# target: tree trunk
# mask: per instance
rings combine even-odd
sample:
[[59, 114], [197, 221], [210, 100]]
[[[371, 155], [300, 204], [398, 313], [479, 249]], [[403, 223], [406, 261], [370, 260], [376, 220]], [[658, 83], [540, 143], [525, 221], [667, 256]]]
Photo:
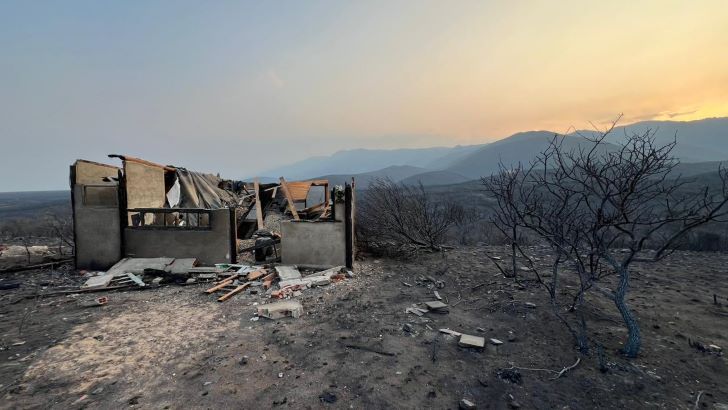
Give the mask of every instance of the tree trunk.
[[630, 274], [628, 268], [619, 268], [619, 284], [614, 294], [614, 302], [621, 315], [624, 322], [628, 330], [628, 337], [622, 351], [625, 356], [632, 358], [637, 357], [641, 346], [641, 338], [639, 326], [637, 321], [633, 314], [625, 302], [625, 298], [628, 291], [629, 279]]
[[517, 245], [516, 241], [517, 229], [515, 225], [512, 228], [512, 239], [511, 247], [512, 267], [513, 271], [512, 272], [514, 280], [514, 281], [518, 282], [517, 275], [517, 266], [516, 257]]

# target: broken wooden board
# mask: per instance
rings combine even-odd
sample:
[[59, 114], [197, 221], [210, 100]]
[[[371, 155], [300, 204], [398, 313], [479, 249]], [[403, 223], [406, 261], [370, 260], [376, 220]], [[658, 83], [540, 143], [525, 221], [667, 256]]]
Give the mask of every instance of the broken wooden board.
[[242, 284], [231, 290], [227, 293], [217, 299], [219, 303], [220, 302], [223, 302], [233, 296], [241, 292], [245, 289], [250, 286], [250, 282], [245, 282], [247, 283]]
[[216, 273], [214, 274], [225, 272], [225, 269], [220, 268], [216, 267], [193, 267], [189, 269], [189, 273], [195, 274], [200, 273]]
[[236, 274], [231, 276], [230, 277], [219, 282], [214, 286], [213, 287], [206, 290], [205, 289], [205, 293], [211, 294], [231, 284], [236, 279], [241, 275]]
[[256, 210], [257, 230], [264, 229], [264, 223], [262, 206], [260, 199], [260, 194], [259, 179], [256, 177], [254, 180], [255, 206]]
[[247, 280], [250, 281], [254, 281], [264, 276], [268, 273], [265, 269], [261, 269], [253, 271], [247, 274]]
[[127, 277], [130, 279], [139, 286], [142, 287], [146, 286], [146, 285], [139, 277], [134, 274], [130, 272], [126, 272]]
[[288, 188], [288, 186], [284, 178], [280, 176], [279, 182], [285, 196], [287, 200], [290, 212], [293, 216], [294, 220], [301, 220], [297, 212], [295, 205], [294, 200]]

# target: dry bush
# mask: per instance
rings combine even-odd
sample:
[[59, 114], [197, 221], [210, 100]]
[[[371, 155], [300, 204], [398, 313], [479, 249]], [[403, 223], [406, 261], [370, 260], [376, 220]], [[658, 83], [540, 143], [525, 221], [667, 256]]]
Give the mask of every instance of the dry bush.
[[[653, 249], [650, 261], [659, 260], [676, 248], [697, 228], [721, 220], [728, 215], [728, 175], [723, 169], [718, 169], [718, 183], [713, 186], [682, 180], [672, 172], [679, 163], [671, 154], [676, 142], [662, 146], [656, 145], [653, 131], [627, 136], [626, 141], [616, 149], [603, 143], [610, 129], [593, 137], [584, 137], [584, 144], [570, 150], [563, 147], [563, 137], [555, 137], [549, 147], [529, 166], [506, 170], [484, 182], [493, 195], [503, 204], [496, 209], [496, 220], [504, 226], [527, 230], [537, 235], [553, 249], [556, 259], [548, 280], [535, 271], [539, 281], [549, 292], [555, 312], [571, 331], [583, 353], [589, 350], [583, 308], [585, 293], [593, 291], [610, 299], [621, 316], [628, 333], [622, 352], [629, 357], [636, 357], [642, 345], [638, 320], [628, 305], [626, 296], [631, 286], [631, 263], [642, 259], [640, 253], [649, 247]], [[572, 296], [569, 310], [576, 313], [576, 319], [570, 323], [561, 313], [557, 299], [560, 274], [575, 274], [580, 287]], [[514, 252], [523, 252], [513, 234]], [[613, 289], [608, 287], [610, 276], [616, 279]], [[642, 291], [636, 286], [633, 291]]]
[[360, 246], [375, 252], [393, 255], [400, 255], [418, 250], [438, 251], [446, 241], [453, 225], [466, 218], [464, 208], [455, 202], [434, 200], [422, 185], [416, 186], [408, 186], [385, 179], [379, 179], [372, 182], [364, 192], [357, 205], [357, 233]]

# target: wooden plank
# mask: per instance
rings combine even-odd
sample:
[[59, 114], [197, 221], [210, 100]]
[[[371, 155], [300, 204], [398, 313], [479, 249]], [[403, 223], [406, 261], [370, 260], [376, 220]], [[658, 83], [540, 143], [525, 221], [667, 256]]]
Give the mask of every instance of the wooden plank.
[[260, 194], [259, 179], [256, 177], [254, 180], [254, 185], [256, 205], [256, 213], [257, 223], [258, 229], [264, 229], [263, 214], [262, 205], [260, 199]]
[[300, 220], [300, 218], [295, 207], [295, 204], [291, 195], [288, 189], [287, 183], [283, 177], [280, 177], [280, 185], [283, 192], [286, 197], [290, 210], [295, 220]]
[[138, 277], [134, 274], [130, 272], [126, 272], [126, 274], [129, 278], [130, 279], [134, 281], [138, 286], [143, 287], [145, 286], [145, 283]]
[[207, 289], [205, 292], [209, 294], [217, 291], [232, 283], [234, 279], [238, 278], [240, 276], [239, 274], [235, 274], [224, 280], [220, 282], [216, 285], [211, 288]]
[[258, 279], [267, 274], [267, 270], [261, 269], [248, 273], [247, 278], [248, 281], [253, 281]]
[[243, 284], [230, 291], [230, 292], [218, 298], [218, 302], [223, 302], [238, 293], [239, 293], [251, 285], [247, 282]]

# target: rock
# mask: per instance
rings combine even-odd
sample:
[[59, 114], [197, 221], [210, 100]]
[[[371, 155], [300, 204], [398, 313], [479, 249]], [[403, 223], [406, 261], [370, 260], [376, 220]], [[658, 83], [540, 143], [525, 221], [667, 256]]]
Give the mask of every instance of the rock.
[[282, 373], [278, 373], [278, 378], [283, 378], [284, 376], [284, 374]]
[[102, 388], [104, 387], [99, 387], [93, 391], [92, 392], [91, 394], [93, 395], [97, 395], [102, 393], [104, 389]]
[[324, 391], [319, 397], [320, 401], [323, 403], [327, 403], [331, 404], [336, 402], [337, 400], [337, 396], [333, 393], [328, 391]]
[[492, 338], [489, 340], [491, 344], [496, 345], [496, 346], [504, 344], [504, 342], [498, 339]]
[[246, 365], [248, 363], [249, 357], [246, 355], [241, 358], [239, 362], [240, 365]]
[[408, 333], [413, 333], [414, 331], [414, 329], [412, 325], [408, 323], [405, 323], [403, 326], [403, 330]]
[[720, 347], [714, 344], [711, 344], [707, 346], [709, 351], [713, 352], [718, 353], [722, 352], [723, 349]]
[[515, 333], [514, 334], [511, 330], [508, 335], [508, 341], [511, 342], [515, 342], [517, 339]]
[[525, 302], [525, 306], [528, 308], [532, 308], [530, 309], [536, 308], [536, 304], [529, 302]]
[[477, 408], [477, 407], [474, 402], [471, 401], [466, 399], [462, 399], [459, 403], [459, 409], [464, 410], [472, 410]]

